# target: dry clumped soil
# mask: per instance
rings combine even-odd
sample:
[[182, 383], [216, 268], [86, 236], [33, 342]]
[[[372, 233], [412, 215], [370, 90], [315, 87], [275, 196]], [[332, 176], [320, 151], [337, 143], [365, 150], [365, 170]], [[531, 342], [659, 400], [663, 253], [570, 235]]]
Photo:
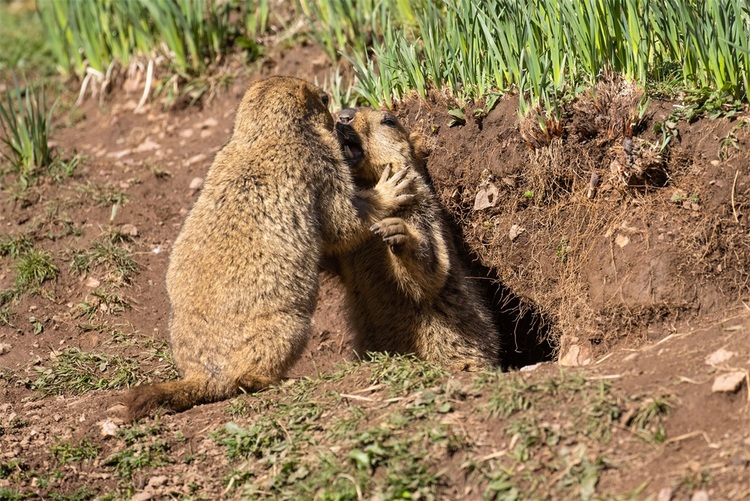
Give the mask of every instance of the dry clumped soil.
[[[390, 499], [405, 495], [432, 499], [750, 499], [750, 226], [750, 128], [747, 115], [679, 124], [669, 147], [656, 151], [664, 137], [653, 128], [675, 111], [671, 102], [653, 102], [638, 127], [621, 127], [634, 101], [611, 102], [600, 96], [625, 96], [624, 82], [605, 83], [621, 90], [582, 96], [567, 112], [560, 135], [546, 141], [530, 124], [519, 124], [516, 98], [503, 98], [490, 112], [467, 110], [465, 124], [451, 126], [453, 104], [443, 96], [403, 101], [395, 110], [407, 126], [421, 132], [433, 149], [427, 164], [436, 193], [450, 217], [461, 248], [497, 317], [507, 372], [453, 375], [409, 358], [376, 356], [373, 361], [354, 362], [342, 309], [340, 284], [323, 274], [313, 337], [303, 358], [279, 388], [126, 426], [118, 398], [133, 384], [176, 377], [168, 349], [168, 305], [164, 281], [169, 251], [214, 155], [229, 137], [233, 115], [248, 79], [243, 79], [202, 107], [164, 111], [155, 103], [145, 113], [133, 114], [137, 96], [115, 92], [104, 107], [90, 101], [65, 116], [51, 138], [65, 158], [81, 157], [73, 176], [57, 180], [47, 177], [15, 198], [10, 174], [2, 180], [0, 290], [13, 288], [24, 248], [46, 251], [59, 274], [4, 306], [0, 327], [0, 495], [10, 499], [260, 499]], [[304, 46], [275, 57], [262, 72], [322, 79], [321, 53]], [[628, 184], [626, 169], [639, 169], [640, 181]]]

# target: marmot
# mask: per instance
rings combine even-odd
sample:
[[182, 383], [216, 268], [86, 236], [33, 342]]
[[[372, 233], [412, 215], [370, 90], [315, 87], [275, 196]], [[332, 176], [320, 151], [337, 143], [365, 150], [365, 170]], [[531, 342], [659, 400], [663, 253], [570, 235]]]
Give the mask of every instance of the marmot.
[[327, 96], [315, 86], [297, 78], [272, 77], [251, 84], [237, 110], [232, 137], [217, 154], [206, 176], [204, 187], [174, 243], [166, 277], [171, 308], [170, 331], [172, 354], [183, 379], [135, 387], [125, 396], [129, 421], [146, 415], [159, 406], [176, 411], [234, 396], [240, 391], [255, 392], [278, 381], [301, 354], [307, 342], [317, 298], [319, 264], [324, 255], [342, 252], [372, 236], [370, 226], [409, 198], [405, 176], [397, 174], [357, 193], [334, 131], [334, 121], [327, 108]]
[[499, 337], [490, 312], [484, 303], [478, 288], [468, 277], [426, 172], [422, 142], [418, 134], [409, 134], [392, 113], [365, 108], [349, 109], [340, 112], [336, 127], [345, 157], [352, 168], [355, 183], [359, 189], [372, 188], [388, 167], [399, 173], [408, 168], [415, 199], [372, 226], [373, 237], [347, 254], [339, 256], [332, 269], [340, 277], [346, 291], [347, 308], [354, 333], [354, 349], [360, 355], [369, 351], [385, 351], [393, 353], [412, 353], [423, 359], [438, 363], [453, 370], [488, 370], [499, 363]]

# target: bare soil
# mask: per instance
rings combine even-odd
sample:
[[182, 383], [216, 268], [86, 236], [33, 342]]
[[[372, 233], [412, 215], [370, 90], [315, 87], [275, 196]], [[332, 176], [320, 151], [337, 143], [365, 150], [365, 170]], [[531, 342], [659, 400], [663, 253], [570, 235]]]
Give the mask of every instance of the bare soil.
[[[663, 153], [662, 182], [628, 187], [610, 170], [627, 137], [653, 146], [662, 138], [652, 127], [672, 113], [672, 103], [655, 101], [636, 133], [580, 125], [599, 123], [613, 113], [581, 98], [564, 120], [563, 135], [532, 148], [519, 127], [517, 98], [502, 98], [490, 113], [466, 111], [467, 124], [451, 126], [451, 101], [437, 94], [428, 102], [409, 98], [395, 110], [409, 127], [420, 131], [433, 147], [428, 166], [436, 192], [455, 224], [456, 236], [493, 306], [504, 346], [503, 373], [496, 380], [463, 373], [439, 378], [437, 395], [450, 395], [448, 413], [409, 418], [431, 429], [446, 429], [463, 439], [439, 454], [427, 443], [422, 463], [441, 476], [430, 495], [445, 499], [513, 498], [496, 477], [510, 464], [520, 499], [655, 499], [658, 493], [679, 498], [750, 499], [750, 286], [750, 127], [740, 126], [747, 116], [679, 124], [679, 135]], [[233, 459], [212, 435], [232, 420], [246, 427], [288, 404], [295, 386], [311, 378], [325, 378], [304, 397], [326, 404], [316, 434], [359, 406], [365, 424], [374, 425], [413, 406], [432, 386], [392, 396], [374, 369], [364, 362], [332, 382], [324, 379], [352, 360], [338, 281], [324, 275], [309, 348], [281, 389], [149, 420], [174, 459], [123, 475], [106, 459], [129, 448], [117, 403], [125, 387], [78, 392], [69, 387], [45, 396], [45, 386], [61, 385], [63, 378], [51, 369], [70, 348], [122, 359], [99, 359], [93, 371], [106, 380], [123, 360], [134, 362], [135, 381], [160, 380], [176, 376], [168, 355], [168, 304], [164, 280], [171, 245], [199, 191], [190, 184], [205, 175], [214, 155], [229, 136], [234, 112], [248, 80], [272, 73], [322, 79], [328, 65], [320, 51], [308, 45], [268, 59], [254, 74], [241, 78], [208, 103], [165, 112], [156, 103], [140, 114], [133, 113], [138, 93], [114, 92], [103, 107], [90, 100], [63, 118], [52, 139], [65, 157], [84, 156], [74, 175], [59, 181], [46, 177], [16, 199], [11, 174], [3, 177], [0, 210], [3, 242], [25, 234], [35, 247], [49, 251], [60, 275], [8, 304], [6, 320], [0, 323], [0, 343], [8, 346], [0, 358], [0, 487], [29, 498], [168, 498], [275, 497], [268, 481], [286, 473], [260, 467], [262, 458]], [[122, 273], [122, 263], [96, 259], [79, 272], [70, 265], [98, 242], [111, 242], [131, 255], [138, 270]], [[83, 444], [86, 440], [99, 449], [95, 459], [61, 461], [60, 444]], [[670, 410], [640, 429], [632, 420], [644, 403], [662, 399]], [[509, 460], [527, 435], [512, 426], [531, 419], [544, 434], [528, 444], [525, 461]], [[0, 291], [14, 287], [18, 257], [0, 256]], [[716, 376], [741, 372], [745, 378], [736, 391], [711, 392]], [[529, 400], [506, 415], [486, 411], [496, 396]], [[236, 487], [244, 467], [270, 492], [251, 494]], [[606, 394], [615, 412], [578, 416], [598, 394]], [[597, 463], [593, 494], [586, 491], [584, 465]], [[586, 427], [594, 422], [608, 430], [594, 441]], [[375, 485], [388, 484], [388, 472], [373, 467]], [[600, 178], [594, 198], [586, 196], [594, 172]], [[720, 349], [729, 355], [706, 361]], [[503, 391], [523, 386], [518, 394]], [[110, 424], [121, 431], [107, 434]]]

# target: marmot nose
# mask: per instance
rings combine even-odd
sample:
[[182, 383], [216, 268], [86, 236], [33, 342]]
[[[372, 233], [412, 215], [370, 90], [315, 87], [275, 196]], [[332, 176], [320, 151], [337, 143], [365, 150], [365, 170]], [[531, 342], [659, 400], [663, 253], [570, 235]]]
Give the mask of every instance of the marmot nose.
[[339, 122], [345, 124], [349, 124], [353, 119], [356, 113], [356, 109], [352, 108], [347, 108], [340, 111], [338, 118]]

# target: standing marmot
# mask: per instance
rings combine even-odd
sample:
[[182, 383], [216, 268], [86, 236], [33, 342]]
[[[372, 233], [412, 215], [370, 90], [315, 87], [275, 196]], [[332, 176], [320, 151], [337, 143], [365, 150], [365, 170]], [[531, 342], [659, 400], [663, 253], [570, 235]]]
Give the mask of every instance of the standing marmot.
[[159, 406], [179, 412], [194, 405], [228, 398], [243, 390], [251, 393], [278, 381], [300, 356], [307, 342], [318, 290], [318, 270], [322, 255], [341, 252], [373, 235], [367, 228], [411, 196], [401, 193], [408, 183], [398, 174], [357, 195], [333, 129], [333, 120], [326, 107], [327, 97], [319, 88], [296, 78], [274, 77], [252, 83], [237, 110], [232, 137], [216, 156], [206, 178], [204, 188], [175, 240], [167, 273], [167, 288], [172, 307], [170, 324], [172, 353], [184, 379], [132, 388], [125, 398], [130, 420], [146, 415]]
[[356, 186], [362, 189], [374, 186], [389, 165], [396, 173], [413, 166], [408, 175], [416, 195], [412, 203], [395, 211], [371, 229], [383, 238], [375, 236], [349, 253], [340, 256], [334, 266], [345, 287], [350, 320], [353, 325], [355, 350], [361, 354], [367, 351], [387, 351], [393, 353], [413, 353], [426, 360], [439, 363], [454, 370], [477, 370], [491, 368], [499, 362], [499, 336], [478, 290], [467, 277], [434, 192], [428, 182], [422, 154], [416, 150], [422, 145], [418, 136], [409, 134], [391, 113], [364, 108], [342, 110], [336, 127], [344, 154], [352, 169]]

